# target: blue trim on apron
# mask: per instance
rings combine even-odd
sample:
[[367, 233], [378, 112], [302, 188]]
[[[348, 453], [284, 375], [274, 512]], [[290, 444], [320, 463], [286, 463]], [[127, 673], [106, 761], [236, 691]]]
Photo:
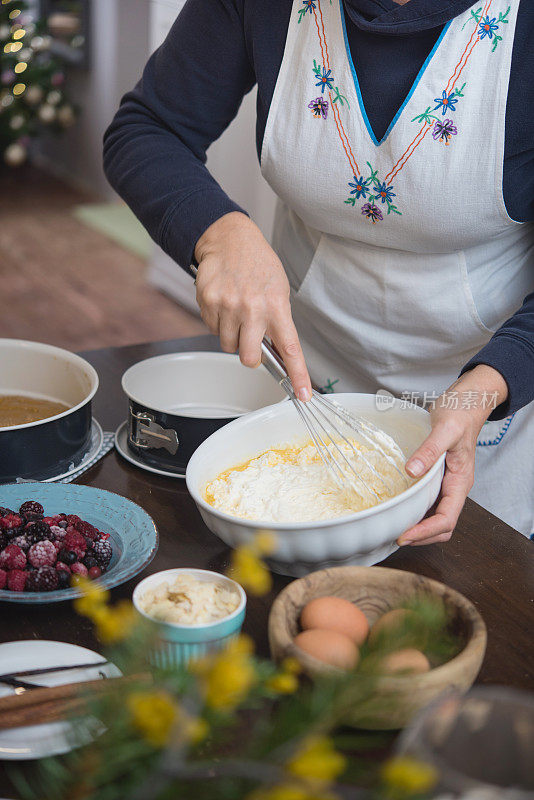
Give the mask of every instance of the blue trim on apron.
[[513, 413], [510, 417], [506, 418], [503, 425], [501, 429], [497, 435], [493, 440], [477, 440], [477, 446], [481, 447], [484, 446], [495, 446], [501, 443], [501, 442], [508, 430], [515, 415]]
[[394, 117], [381, 140], [378, 141], [371, 126], [364, 104], [359, 82], [353, 61], [346, 28], [345, 12], [343, 6], [343, 0], [339, 0], [341, 19], [347, 57], [352, 74], [362, 116], [371, 139], [376, 146], [380, 146], [388, 137], [403, 111], [416, 89], [428, 65], [433, 57], [452, 22], [451, 20], [445, 24], [441, 33], [418, 73], [406, 97]]

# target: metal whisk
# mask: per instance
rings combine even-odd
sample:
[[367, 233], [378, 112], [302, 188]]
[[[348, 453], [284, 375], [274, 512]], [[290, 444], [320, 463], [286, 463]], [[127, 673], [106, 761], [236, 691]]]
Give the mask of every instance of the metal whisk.
[[285, 391], [291, 400], [310, 435], [318, 453], [337, 486], [342, 490], [353, 489], [361, 495], [361, 487], [376, 501], [380, 501], [380, 496], [357, 470], [339, 446], [342, 442], [349, 447], [349, 453], [362, 460], [368, 469], [383, 485], [388, 492], [391, 488], [384, 477], [376, 469], [362, 451], [358, 450], [343, 431], [355, 433], [365, 443], [371, 446], [383, 456], [402, 478], [406, 486], [409, 482], [407, 476], [398, 466], [405, 463], [404, 454], [393, 438], [368, 420], [352, 414], [333, 399], [327, 401], [321, 394], [313, 389], [311, 401], [304, 402], [297, 398], [283, 361], [265, 338], [262, 343], [262, 363]]
[[[380, 481], [387, 491], [392, 490], [387, 482], [365, 455], [343, 434], [343, 429], [354, 432], [364, 441], [380, 453], [402, 478], [406, 486], [410, 483], [406, 475], [399, 467], [398, 463], [404, 464], [405, 460], [404, 454], [393, 438], [369, 421], [359, 416], [353, 415], [334, 400], [327, 401], [321, 394], [313, 389], [311, 401], [303, 402], [297, 397], [283, 361], [265, 337], [262, 342], [262, 363], [287, 393], [307, 429], [324, 464], [337, 486], [342, 490], [352, 489], [361, 495], [360, 486], [376, 501], [380, 501], [380, 496], [357, 471], [340, 447], [341, 441], [348, 445], [350, 453], [363, 461], [373, 475]], [[196, 265], [191, 265], [190, 269], [196, 280], [197, 270]]]

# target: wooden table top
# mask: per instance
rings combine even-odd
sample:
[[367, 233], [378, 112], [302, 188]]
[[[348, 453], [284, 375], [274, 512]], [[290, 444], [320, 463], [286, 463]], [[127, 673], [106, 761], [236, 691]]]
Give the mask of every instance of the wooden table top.
[[[488, 630], [488, 648], [478, 681], [534, 690], [534, 543], [468, 499], [453, 537], [448, 543], [401, 548], [382, 563], [386, 566], [411, 571], [442, 581], [462, 593], [473, 602], [485, 620]], [[78, 482], [119, 493], [142, 506], [154, 519], [160, 534], [159, 550], [151, 564], [141, 575], [112, 591], [112, 598], [130, 598], [135, 584], [147, 574], [174, 567], [194, 567], [224, 571], [229, 565], [229, 548], [206, 528], [182, 480], [163, 477], [135, 468], [113, 451], [80, 478]], [[81, 354], [98, 370], [100, 385], [94, 404], [94, 415], [106, 431], [114, 431], [127, 416], [127, 401], [121, 389], [121, 376], [130, 365], [149, 357], [183, 350], [219, 350], [217, 339], [209, 336], [91, 351]], [[60, 640], [99, 650], [90, 622], [76, 615], [69, 602], [35, 606], [8, 604], [1, 605], [0, 641], [35, 638]], [[273, 590], [269, 596], [249, 599], [244, 629], [255, 639], [259, 654], [268, 656], [267, 618], [274, 597], [291, 579], [275, 575]]]

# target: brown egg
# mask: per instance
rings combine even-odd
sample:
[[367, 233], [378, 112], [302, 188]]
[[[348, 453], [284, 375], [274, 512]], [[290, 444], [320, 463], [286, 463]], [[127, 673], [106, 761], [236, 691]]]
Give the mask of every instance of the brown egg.
[[382, 615], [372, 626], [369, 636], [369, 645], [374, 646], [380, 637], [386, 638], [386, 634], [397, 634], [403, 631], [404, 627], [408, 624], [410, 617], [414, 617], [414, 612], [407, 609], [399, 608], [390, 611]]
[[336, 631], [316, 629], [309, 629], [298, 634], [294, 640], [296, 646], [309, 655], [323, 662], [339, 668], [348, 670], [354, 668], [359, 660], [359, 651], [353, 641], [346, 636]]
[[369, 631], [369, 624], [363, 612], [355, 605], [349, 601], [342, 598], [330, 596], [326, 596], [310, 600], [301, 612], [300, 622], [303, 629], [319, 629], [335, 631], [348, 637], [358, 645], [362, 644], [365, 640]]
[[425, 654], [418, 650], [410, 648], [394, 651], [383, 658], [380, 664], [380, 671], [389, 674], [399, 673], [420, 674], [430, 671], [430, 664]]

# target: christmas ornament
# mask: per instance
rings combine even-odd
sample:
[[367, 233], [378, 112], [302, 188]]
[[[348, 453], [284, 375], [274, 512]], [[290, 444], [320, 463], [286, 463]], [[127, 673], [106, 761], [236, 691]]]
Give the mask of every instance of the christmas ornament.
[[30, 85], [26, 91], [25, 98], [27, 103], [32, 106], [36, 105], [42, 101], [44, 94], [43, 90], [40, 86], [36, 85]]
[[47, 95], [46, 102], [51, 105], [54, 106], [58, 104], [62, 98], [61, 92], [57, 91], [58, 90], [53, 90]]
[[20, 166], [26, 160], [27, 152], [25, 148], [19, 143], [14, 143], [9, 145], [4, 152], [4, 159], [7, 164], [12, 167]]
[[25, 117], [21, 114], [18, 114], [12, 117], [9, 124], [11, 129], [17, 131], [21, 129], [24, 125], [25, 121]]
[[74, 124], [76, 117], [73, 108], [68, 105], [60, 107], [57, 113], [57, 117], [58, 121], [64, 128], [68, 128]]
[[46, 103], [39, 107], [38, 116], [41, 121], [46, 124], [53, 122], [56, 117], [56, 112], [54, 107]]
[[16, 76], [15, 72], [9, 69], [3, 71], [0, 76], [1, 83], [4, 85], [9, 85], [15, 80]]
[[33, 56], [33, 52], [31, 48], [24, 48], [19, 50], [17, 54], [17, 60], [20, 62], [27, 62], [31, 60]]

